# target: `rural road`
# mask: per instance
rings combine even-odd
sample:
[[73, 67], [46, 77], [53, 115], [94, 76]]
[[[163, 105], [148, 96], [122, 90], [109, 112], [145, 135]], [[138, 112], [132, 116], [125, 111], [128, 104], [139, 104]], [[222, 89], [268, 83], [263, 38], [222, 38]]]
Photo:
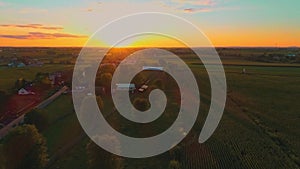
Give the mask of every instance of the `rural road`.
[[18, 125], [24, 121], [25, 114], [29, 112], [34, 109], [40, 109], [45, 107], [52, 102], [59, 96], [67, 90], [69, 89], [67, 88], [69, 87], [65, 86], [61, 88], [61, 89], [51, 96], [36, 106], [30, 109], [24, 110], [26, 109], [23, 109], [17, 112], [24, 111], [22, 114], [22, 115], [12, 121], [1, 129], [0, 130], [0, 139], [1, 139], [14, 127]]
[[34, 108], [39, 109], [41, 109], [45, 107], [52, 102], [59, 96], [66, 91], [67, 91], [68, 87], [66, 86], [63, 87], [58, 91], [54, 94], [39, 104]]

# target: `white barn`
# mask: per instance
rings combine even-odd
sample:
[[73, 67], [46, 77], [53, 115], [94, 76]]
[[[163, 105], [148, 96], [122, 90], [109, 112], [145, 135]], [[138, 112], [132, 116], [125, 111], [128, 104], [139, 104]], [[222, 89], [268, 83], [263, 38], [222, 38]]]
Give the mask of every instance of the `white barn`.
[[33, 92], [25, 90], [27, 89], [22, 88], [18, 91], [18, 95], [25, 95], [36, 94]]

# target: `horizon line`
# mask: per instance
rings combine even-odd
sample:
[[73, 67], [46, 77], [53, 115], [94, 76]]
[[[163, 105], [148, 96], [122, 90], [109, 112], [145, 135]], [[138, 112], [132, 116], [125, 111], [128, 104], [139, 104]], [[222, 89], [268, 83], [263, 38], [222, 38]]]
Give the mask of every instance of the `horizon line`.
[[[192, 47], [176, 46], [178, 47], [174, 46], [170, 47], [171, 46], [137, 46], [139, 47], [132, 46], [124, 47], [120, 46], [116, 47], [107, 47], [93, 46], [85, 47], [86, 48], [212, 48], [210, 47], [219, 48], [300, 48], [300, 46], [196, 46]], [[0, 46], [0, 48], [84, 48], [84, 46]]]

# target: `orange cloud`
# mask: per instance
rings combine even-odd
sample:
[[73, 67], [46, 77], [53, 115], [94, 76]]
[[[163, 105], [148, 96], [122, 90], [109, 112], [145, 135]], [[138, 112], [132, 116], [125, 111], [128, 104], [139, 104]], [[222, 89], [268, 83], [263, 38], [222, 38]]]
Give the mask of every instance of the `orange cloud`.
[[34, 32], [29, 32], [28, 34], [18, 35], [0, 35], [0, 38], [18, 39], [33, 39], [31, 40], [38, 39], [48, 39], [65, 38], [86, 38], [87, 36], [82, 35], [78, 35], [63, 33], [50, 33]]
[[213, 0], [173, 0], [173, 2], [187, 5], [203, 6], [211, 6], [216, 4], [217, 3]]
[[212, 10], [213, 9], [205, 8], [187, 8], [183, 10], [184, 12], [189, 13], [204, 12], [211, 12]]
[[222, 9], [219, 7], [223, 3], [217, 0], [172, 0], [171, 3], [164, 3], [164, 7], [165, 6], [175, 9], [177, 11], [187, 13], [193, 13], [206, 12], [210, 12]]
[[64, 27], [52, 26], [47, 26], [40, 24], [4, 24], [0, 25], [0, 27], [7, 27], [22, 28], [26, 28], [39, 29], [54, 30], [62, 30], [63, 28]]

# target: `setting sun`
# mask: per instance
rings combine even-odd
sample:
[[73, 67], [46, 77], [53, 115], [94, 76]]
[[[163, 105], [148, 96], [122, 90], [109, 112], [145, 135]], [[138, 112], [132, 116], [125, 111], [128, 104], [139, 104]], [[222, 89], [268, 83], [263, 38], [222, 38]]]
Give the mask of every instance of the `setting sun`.
[[[269, 3], [265, 2], [243, 1], [237, 1], [225, 2], [218, 0], [205, 0], [205, 3], [193, 1], [176, 1], [154, 2], [146, 1], [140, 2], [136, 1], [135, 6], [128, 2], [122, 2], [108, 1], [98, 2], [91, 0], [83, 2], [78, 0], [73, 1], [70, 3], [66, 1], [62, 2], [57, 0], [46, 2], [27, 1], [22, 2], [16, 1], [0, 0], [0, 46], [79, 46], [83, 46], [92, 35], [100, 28], [110, 22], [121, 17], [139, 12], [161, 12], [173, 14], [188, 19], [205, 33], [214, 46], [254, 46], [276, 46], [281, 47], [300, 46], [299, 19], [298, 1]], [[167, 47], [181, 45], [176, 42], [157, 37], [153, 38], [147, 37], [141, 39], [127, 40], [117, 46], [123, 47], [138, 46], [163, 46]], [[114, 44], [100, 40], [93, 43], [97, 46], [110, 46]], [[191, 35], [186, 32], [188, 38], [198, 38]], [[151, 39], [158, 43], [154, 45], [151, 43]], [[121, 6], [123, 10], [119, 10]], [[118, 29], [122, 30], [122, 26]]]

